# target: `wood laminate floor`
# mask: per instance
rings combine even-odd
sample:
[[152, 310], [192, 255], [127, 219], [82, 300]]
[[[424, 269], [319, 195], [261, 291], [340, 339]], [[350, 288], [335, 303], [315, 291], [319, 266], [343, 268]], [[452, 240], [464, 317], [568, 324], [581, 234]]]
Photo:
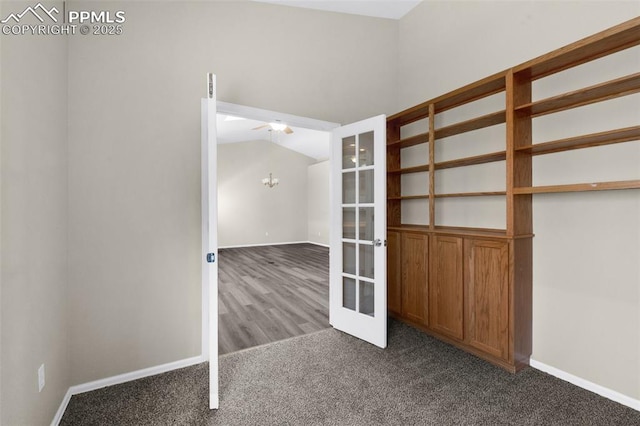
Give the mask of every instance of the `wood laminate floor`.
[[311, 244], [293, 244], [289, 245], [219, 249], [219, 353], [223, 354], [329, 328], [328, 315], [329, 291], [329, 249]]

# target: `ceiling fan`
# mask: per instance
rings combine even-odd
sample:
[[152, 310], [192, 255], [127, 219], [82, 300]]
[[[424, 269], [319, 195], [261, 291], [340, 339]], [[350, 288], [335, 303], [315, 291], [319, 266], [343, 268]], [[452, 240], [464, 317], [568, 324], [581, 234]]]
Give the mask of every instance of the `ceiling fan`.
[[254, 128], [251, 130], [257, 130], [265, 128], [269, 128], [269, 131], [283, 132], [287, 134], [289, 134], [293, 133], [293, 131], [290, 127], [283, 123], [279, 122], [269, 122], [271, 123], [266, 123], [263, 125]]

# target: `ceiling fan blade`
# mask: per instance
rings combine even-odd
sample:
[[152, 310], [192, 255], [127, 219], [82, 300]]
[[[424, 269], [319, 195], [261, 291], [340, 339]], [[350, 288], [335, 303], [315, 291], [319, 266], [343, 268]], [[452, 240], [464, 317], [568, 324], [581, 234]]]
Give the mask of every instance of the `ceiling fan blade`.
[[294, 131], [288, 126], [283, 130], [284, 132], [284, 133], [288, 134], [292, 134]]
[[252, 129], [253, 130], [258, 130], [263, 128], [270, 127], [270, 125], [269, 124], [265, 124], [260, 126], [259, 126]]

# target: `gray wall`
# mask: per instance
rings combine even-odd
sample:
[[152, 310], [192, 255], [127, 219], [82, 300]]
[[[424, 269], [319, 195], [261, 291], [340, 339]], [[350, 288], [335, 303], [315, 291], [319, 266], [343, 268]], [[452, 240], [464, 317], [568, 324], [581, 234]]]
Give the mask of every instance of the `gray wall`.
[[[1, 80], [0, 191], [0, 242], [2, 251], [0, 281], [1, 366], [0, 423], [4, 425], [37, 425], [50, 423], [69, 386], [69, 356], [67, 282], [67, 47], [65, 37], [2, 36], [0, 61], [1, 65]], [[46, 370], [46, 386], [38, 393], [37, 369], [43, 362]], [[2, 3], [2, 11], [21, 11], [26, 4]]]
[[[218, 145], [218, 243], [221, 247], [307, 241], [307, 168], [316, 160], [267, 141], [262, 140]], [[271, 189], [261, 183], [262, 178], [268, 177], [270, 171], [280, 183]]]
[[90, 7], [126, 10], [125, 34], [117, 37], [71, 37], [69, 41], [69, 259], [72, 383], [76, 384], [194, 356], [200, 354], [200, 125], [199, 100], [204, 94], [206, 71], [217, 73], [219, 100], [335, 122], [348, 122], [395, 110], [396, 82], [397, 21], [386, 20], [245, 2], [210, 2], [92, 3]]
[[308, 214], [308, 241], [324, 245], [329, 245], [330, 236], [329, 232], [330, 228], [330, 165], [329, 160], [308, 166], [308, 184], [307, 204]]
[[[640, 398], [640, 227], [640, 199], [636, 190], [593, 193], [534, 195], [534, 242], [533, 359], [636, 399]], [[404, 108], [434, 97], [640, 15], [640, 2], [462, 2], [424, 2], [401, 21], [399, 32], [399, 105]], [[640, 178], [640, 142], [631, 142], [620, 146], [595, 148], [536, 158], [534, 162], [534, 184], [538, 185]], [[627, 98], [563, 113], [556, 119], [535, 119], [533, 141], [538, 142], [634, 125], [640, 122], [639, 94]], [[640, 56], [640, 49], [634, 49], [534, 84], [534, 97], [539, 99], [636, 72]], [[439, 219], [454, 225], [504, 226], [504, 202], [474, 200], [472, 215], [464, 215], [458, 205], [449, 204], [439, 211]], [[498, 190], [504, 186], [504, 164], [476, 170], [475, 180], [463, 173], [443, 175], [445, 183], [458, 191], [482, 189], [470, 185], [487, 185]], [[478, 149], [479, 142], [504, 141], [504, 127], [498, 126], [464, 143], [464, 150]], [[455, 158], [455, 142], [447, 141], [437, 147]], [[469, 112], [461, 112], [442, 119], [454, 121]], [[496, 112], [495, 100], [489, 100], [487, 108]]]

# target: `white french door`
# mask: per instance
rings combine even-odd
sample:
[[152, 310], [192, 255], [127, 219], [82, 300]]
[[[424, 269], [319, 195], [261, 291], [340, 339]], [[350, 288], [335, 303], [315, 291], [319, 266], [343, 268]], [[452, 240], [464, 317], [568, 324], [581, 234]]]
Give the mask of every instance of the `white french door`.
[[330, 292], [330, 323], [335, 328], [383, 348], [387, 345], [386, 245], [386, 117], [382, 115], [337, 128], [333, 131], [331, 155], [331, 197]]
[[201, 150], [202, 166], [202, 225], [203, 229], [202, 256], [203, 267], [202, 272], [203, 287], [202, 326], [203, 333], [202, 340], [202, 346], [203, 358], [209, 360], [209, 403], [210, 409], [217, 409], [219, 405], [218, 362], [218, 265], [217, 260], [218, 252], [217, 229], [217, 154], [215, 76], [209, 73], [209, 90], [209, 97], [201, 100], [201, 129], [202, 145]]

